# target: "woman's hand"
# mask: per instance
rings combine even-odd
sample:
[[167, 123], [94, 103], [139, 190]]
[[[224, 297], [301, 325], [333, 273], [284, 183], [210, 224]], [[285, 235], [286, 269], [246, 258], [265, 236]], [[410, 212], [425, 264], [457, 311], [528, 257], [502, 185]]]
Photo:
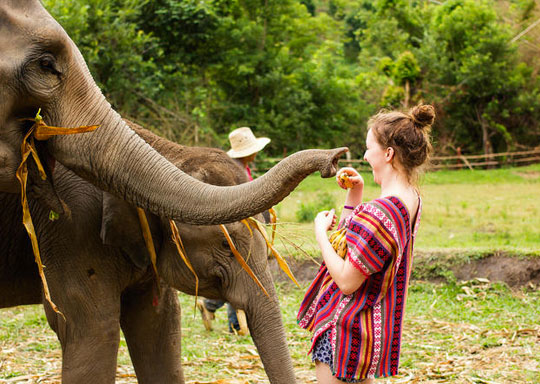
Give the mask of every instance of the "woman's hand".
[[330, 211], [323, 211], [318, 213], [314, 221], [315, 229], [316, 236], [324, 235], [326, 238], [326, 232], [332, 229], [335, 225], [337, 220], [337, 216], [335, 214], [335, 210], [331, 209]]
[[350, 189], [363, 188], [364, 184], [364, 181], [361, 175], [354, 168], [350, 167], [344, 167], [339, 170], [336, 175], [336, 180], [339, 186], [344, 189]]

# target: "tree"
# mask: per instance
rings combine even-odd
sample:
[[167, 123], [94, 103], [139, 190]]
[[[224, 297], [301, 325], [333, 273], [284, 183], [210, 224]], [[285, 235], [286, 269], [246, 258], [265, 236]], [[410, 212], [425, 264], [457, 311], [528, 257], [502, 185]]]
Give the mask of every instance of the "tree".
[[484, 153], [491, 153], [495, 147], [499, 149], [510, 146], [513, 140], [506, 122], [513, 109], [520, 90], [524, 87], [526, 78], [523, 66], [518, 65], [515, 47], [509, 43], [511, 37], [510, 28], [499, 22], [493, 9], [487, 1], [459, 0], [450, 0], [435, 9], [420, 55], [423, 66], [427, 70], [426, 85], [430, 94], [437, 95], [436, 99], [445, 112], [446, 133], [453, 136], [456, 141], [463, 143], [468, 150], [475, 151], [481, 142]]
[[49, 11], [59, 22], [77, 44], [83, 55], [96, 81], [114, 105], [121, 106], [125, 113], [137, 113], [137, 93], [142, 93], [151, 98], [160, 91], [161, 74], [154, 62], [154, 57], [159, 57], [162, 53], [156, 43], [156, 39], [140, 30], [135, 20], [141, 8], [141, 2], [136, 0], [83, 0], [76, 2], [66, 0], [62, 1], [44, 0], [44, 4]]
[[537, 37], [532, 30], [518, 39], [519, 51], [511, 40], [540, 17], [535, 0], [513, 0], [495, 2], [491, 0], [448, 0], [441, 4], [422, 0], [101, 0], [43, 0], [46, 6], [78, 44], [96, 79], [108, 97], [122, 113], [170, 139], [189, 144], [226, 147], [228, 131], [242, 125], [251, 126], [257, 133], [273, 137], [266, 153], [279, 155], [309, 147], [351, 146], [354, 157], [363, 153], [366, 121], [380, 107], [407, 108], [420, 101], [435, 103], [438, 112], [433, 132], [440, 148], [461, 146], [467, 152], [502, 150], [537, 141], [540, 136], [540, 70], [534, 54]]

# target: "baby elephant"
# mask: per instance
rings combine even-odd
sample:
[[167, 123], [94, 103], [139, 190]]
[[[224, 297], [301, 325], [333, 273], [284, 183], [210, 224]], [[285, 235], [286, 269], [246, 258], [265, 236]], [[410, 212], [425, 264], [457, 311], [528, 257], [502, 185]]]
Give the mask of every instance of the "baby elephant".
[[[245, 311], [251, 336], [258, 350], [268, 376], [272, 383], [294, 383], [295, 379], [286, 340], [277, 298], [267, 261], [268, 250], [263, 236], [253, 227], [249, 230], [244, 223], [238, 222], [225, 225], [236, 248], [245, 259], [268, 293], [268, 298], [236, 261], [220, 225], [196, 226], [176, 222], [188, 258], [199, 279], [199, 295], [210, 298], [222, 299], [231, 303], [234, 308]], [[134, 130], [166, 158], [185, 172], [207, 183], [223, 186], [240, 184], [248, 181], [245, 171], [223, 151], [211, 148], [187, 147], [169, 142], [129, 122]], [[101, 235], [106, 244], [120, 247], [138, 268], [149, 270], [150, 259], [141, 232], [139, 220], [135, 208], [105, 192], [103, 203], [103, 217]], [[195, 295], [195, 278], [179, 255], [175, 245], [171, 240], [171, 228], [168, 220], [148, 215], [154, 241], [157, 245], [157, 267], [160, 278], [168, 285], [189, 294]], [[136, 323], [135, 337], [128, 331], [126, 338], [133, 356], [132, 344], [144, 345], [148, 336], [140, 330], [151, 326], [155, 310], [149, 307], [150, 316], [146, 319], [137, 309], [143, 300], [150, 302], [150, 298], [141, 298], [139, 292], [135, 291], [128, 303], [126, 299], [123, 304], [123, 311], [129, 311], [129, 323]], [[180, 330], [180, 322], [168, 325], [171, 330], [176, 326]], [[169, 306], [176, 308], [177, 304], [175, 299]], [[151, 284], [147, 284], [147, 293], [149, 297]], [[147, 354], [146, 350], [140, 350], [140, 354]], [[141, 328], [140, 323], [150, 323]], [[160, 345], [157, 339], [151, 342]], [[135, 309], [129, 310], [131, 304]], [[260, 214], [258, 220], [263, 220]]]

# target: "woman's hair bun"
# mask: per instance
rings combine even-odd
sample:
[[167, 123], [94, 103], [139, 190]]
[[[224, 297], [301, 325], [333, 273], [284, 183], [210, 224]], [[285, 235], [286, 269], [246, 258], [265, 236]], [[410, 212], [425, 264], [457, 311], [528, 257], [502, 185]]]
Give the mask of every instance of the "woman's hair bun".
[[433, 124], [435, 117], [435, 110], [433, 106], [428, 104], [420, 104], [410, 109], [409, 113], [413, 121], [414, 125], [420, 129], [422, 129]]

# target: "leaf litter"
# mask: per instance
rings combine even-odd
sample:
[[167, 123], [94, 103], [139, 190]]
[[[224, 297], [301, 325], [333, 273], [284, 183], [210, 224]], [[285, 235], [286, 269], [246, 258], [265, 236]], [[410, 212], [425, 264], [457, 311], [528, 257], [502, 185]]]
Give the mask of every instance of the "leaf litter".
[[[380, 384], [405, 383], [436, 383], [493, 384], [535, 382], [533, 377], [540, 378], [540, 326], [535, 316], [525, 319], [511, 315], [507, 309], [501, 308], [499, 315], [508, 317], [505, 327], [493, 327], [489, 318], [483, 321], [453, 320], [443, 318], [425, 311], [409, 310], [406, 315], [403, 333], [402, 362], [399, 376], [393, 378], [376, 380]], [[216, 332], [205, 332], [199, 320], [190, 316], [183, 316], [183, 363], [187, 384], [237, 384], [268, 383], [262, 364], [250, 338], [228, 335], [226, 328], [226, 315], [218, 313]], [[48, 327], [45, 321], [28, 321], [27, 308], [1, 310], [2, 330], [0, 334], [0, 383], [60, 383], [61, 351], [55, 335]], [[315, 383], [314, 370], [307, 353], [310, 335], [296, 327], [294, 317], [301, 292], [291, 287], [279, 288], [289, 346], [292, 354], [298, 383]], [[509, 295], [518, 300], [533, 306], [540, 304], [539, 292], [508, 291], [493, 289], [491, 282], [475, 281], [459, 283], [460, 290], [456, 297], [459, 310], [473, 312], [490, 295]], [[116, 383], [137, 383], [136, 378], [124, 343], [120, 348]], [[183, 304], [190, 300], [188, 296], [181, 295]], [[203, 353], [194, 354], [204, 344]], [[434, 288], [433, 303], [439, 288]], [[34, 308], [37, 317], [44, 316]], [[5, 335], [12, 331], [16, 335]], [[412, 289], [411, 298], [416, 293]]]
[[[480, 277], [470, 281], [456, 282], [456, 293], [452, 304], [443, 294], [446, 286], [419, 281], [413, 282], [409, 294], [409, 301], [423, 301], [415, 307], [409, 304], [404, 322], [400, 375], [390, 378], [376, 380], [377, 384], [418, 383], [500, 384], [509, 383], [540, 382], [540, 329], [538, 313], [540, 306], [539, 287], [531, 283], [520, 290], [511, 290], [505, 286]], [[250, 338], [246, 336], [231, 336], [227, 330], [226, 311], [217, 311], [215, 332], [206, 332], [197, 316], [190, 316], [188, 311], [184, 310], [182, 329], [183, 366], [187, 384], [239, 384], [268, 383], [261, 360]], [[0, 310], [0, 383], [61, 383], [61, 350], [55, 334], [48, 326], [41, 306], [27, 306]], [[290, 283], [277, 285], [290, 350], [298, 383], [316, 383], [313, 365], [307, 353], [311, 336], [296, 326], [296, 312], [306, 287], [297, 289]], [[116, 382], [121, 384], [137, 382], [124, 340], [120, 346]], [[492, 314], [481, 318], [486, 305], [494, 306], [498, 302], [489, 302], [494, 297], [507, 297], [528, 310], [526, 317], [516, 314], [512, 303], [500, 308], [491, 308]], [[189, 308], [190, 296], [179, 294], [183, 308]], [[458, 315], [440, 310], [451, 304]], [[504, 318], [503, 324], [493, 324], [493, 316]], [[419, 286], [429, 292], [416, 293]], [[473, 319], [465, 314], [477, 315]], [[278, 239], [283, 238], [278, 230]]]

